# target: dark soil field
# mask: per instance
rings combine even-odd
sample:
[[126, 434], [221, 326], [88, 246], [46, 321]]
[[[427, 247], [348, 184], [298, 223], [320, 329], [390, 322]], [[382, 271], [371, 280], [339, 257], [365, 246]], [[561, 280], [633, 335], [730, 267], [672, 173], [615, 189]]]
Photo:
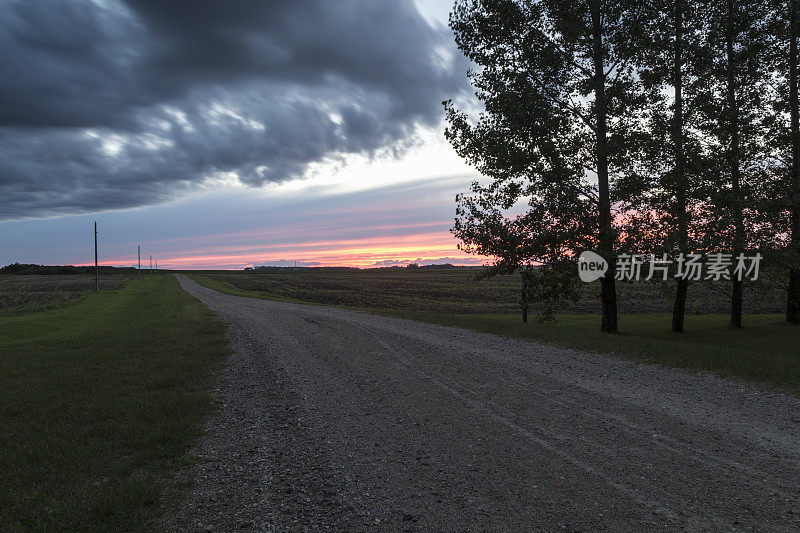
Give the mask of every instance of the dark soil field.
[[[83, 274], [75, 275], [0, 275], [0, 315], [14, 313], [22, 311], [34, 311], [59, 306], [77, 299], [82, 294], [88, 291], [94, 290], [94, 276]], [[99, 286], [101, 290], [113, 290], [120, 289], [135, 276], [127, 273], [116, 273], [99, 275]]]
[[[470, 268], [442, 269], [416, 269], [398, 268], [376, 269], [336, 269], [309, 268], [305, 269], [279, 269], [252, 272], [226, 271], [192, 272], [241, 290], [259, 292], [270, 298], [363, 308], [459, 314], [510, 314], [518, 312], [520, 280], [517, 276], [506, 276], [483, 280], [474, 279], [478, 270]], [[620, 312], [626, 314], [661, 313], [671, 312], [672, 284], [643, 283], [620, 283], [618, 287]], [[690, 286], [687, 307], [690, 314], [723, 314], [729, 311], [728, 289], [724, 285], [697, 283]], [[745, 313], [750, 314], [778, 313], [783, 311], [784, 297], [782, 292], [759, 283], [751, 283], [745, 287]], [[580, 299], [562, 308], [563, 313], [584, 314], [599, 312], [599, 283], [583, 286]]]

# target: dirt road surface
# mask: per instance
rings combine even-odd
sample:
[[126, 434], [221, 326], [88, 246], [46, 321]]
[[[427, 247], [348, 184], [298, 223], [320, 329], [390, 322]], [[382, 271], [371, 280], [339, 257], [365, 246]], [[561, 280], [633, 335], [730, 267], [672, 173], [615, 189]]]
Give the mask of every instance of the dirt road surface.
[[273, 531], [333, 530], [340, 531], [461, 531], [600, 530], [779, 531], [800, 529], [800, 400], [717, 378], [463, 330], [318, 306], [290, 304], [220, 294], [179, 275], [180, 284], [228, 322], [233, 355], [215, 390], [217, 408], [196, 453], [202, 459], [192, 473], [197, 483], [186, 501], [168, 517], [173, 529]]

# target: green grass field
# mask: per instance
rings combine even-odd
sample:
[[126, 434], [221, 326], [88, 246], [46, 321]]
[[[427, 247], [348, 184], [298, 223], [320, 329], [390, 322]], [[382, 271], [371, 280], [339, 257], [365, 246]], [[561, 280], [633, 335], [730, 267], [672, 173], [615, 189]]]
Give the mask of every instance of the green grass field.
[[[465, 312], [456, 285], [480, 284], [467, 278], [467, 271], [407, 271], [397, 269], [386, 271], [340, 271], [286, 270], [263, 273], [226, 272], [194, 274], [193, 278], [205, 286], [231, 294], [288, 301], [338, 305], [381, 314], [469, 328], [510, 337], [530, 339], [567, 347], [657, 363], [668, 366], [713, 372], [719, 375], [767, 384], [796, 394], [800, 393], [800, 328], [786, 324], [779, 313], [748, 314], [745, 318], [745, 328], [737, 331], [727, 327], [727, 315], [715, 313], [687, 315], [686, 334], [678, 335], [669, 332], [671, 316], [661, 311], [660, 289], [651, 285], [624, 285], [620, 292], [621, 307], [629, 310], [620, 317], [621, 334], [612, 336], [599, 333], [599, 315], [591, 313], [567, 313], [560, 315], [556, 323], [522, 323], [512, 304], [502, 302], [493, 307], [492, 298], [486, 296], [474, 306], [482, 312]], [[704, 308], [724, 310], [727, 302], [723, 293], [700, 285], [693, 287], [695, 300], [701, 294], [705, 299]], [[511, 280], [490, 280], [483, 289], [467, 288], [467, 293], [485, 290], [485, 294], [512, 299]], [[769, 297], [774, 308], [783, 304], [779, 294], [759, 290], [750, 292], [750, 303]], [[595, 302], [596, 295], [589, 288], [578, 306], [588, 307]], [[315, 293], [315, 283], [323, 284], [324, 299]], [[397, 295], [389, 283], [403, 286]], [[337, 285], [341, 297], [337, 299]]]
[[173, 276], [159, 276], [155, 292], [153, 277], [131, 282], [122, 290], [85, 293], [77, 302], [55, 309], [0, 317], [0, 506], [0, 530], [139, 530], [153, 527], [165, 498], [174, 493], [170, 480], [177, 469], [188, 460], [186, 453], [210, 406], [209, 392], [214, 374], [222, 366], [227, 350], [223, 327], [206, 307], [180, 289]]
[[721, 376], [745, 379], [771, 385], [796, 394], [800, 394], [800, 327], [787, 324], [781, 315], [770, 314], [746, 316], [747, 328], [735, 331], [727, 326], [728, 317], [724, 315], [691, 316], [687, 318], [687, 333], [676, 335], [669, 331], [671, 316], [664, 314], [624, 315], [620, 317], [621, 334], [613, 336], [599, 332], [599, 317], [594, 315], [562, 315], [555, 324], [530, 322], [524, 325], [518, 317], [490, 315], [444, 315], [409, 312], [398, 312], [391, 315], [446, 325], [458, 326], [510, 337], [530, 339], [566, 347], [657, 363], [673, 367], [714, 372]]

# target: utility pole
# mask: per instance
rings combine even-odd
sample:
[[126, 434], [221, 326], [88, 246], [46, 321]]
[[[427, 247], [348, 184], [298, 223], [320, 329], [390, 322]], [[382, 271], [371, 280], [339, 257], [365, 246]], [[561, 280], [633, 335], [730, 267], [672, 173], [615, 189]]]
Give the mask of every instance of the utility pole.
[[138, 271], [138, 276], [140, 279], [141, 275], [141, 254], [140, 245], [137, 245], [137, 250]]
[[99, 290], [98, 259], [97, 236], [97, 224], [95, 220], [94, 225], [94, 244], [95, 266], [95, 291], [98, 292]]

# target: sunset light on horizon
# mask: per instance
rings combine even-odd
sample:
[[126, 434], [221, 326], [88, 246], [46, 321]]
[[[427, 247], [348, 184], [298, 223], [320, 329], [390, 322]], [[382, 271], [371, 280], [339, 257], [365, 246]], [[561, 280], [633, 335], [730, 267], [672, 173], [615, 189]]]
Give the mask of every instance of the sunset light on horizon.
[[800, 1], [447, 0], [0, 0], [0, 464], [0, 531], [740, 531], [800, 531], [800, 97]]
[[[0, 263], [93, 264], [93, 222], [98, 223], [99, 265], [135, 266], [137, 246], [141, 246], [143, 267], [152, 255], [163, 269], [238, 269], [258, 265], [375, 267], [419, 263], [483, 264], [487, 259], [461, 253], [450, 231], [455, 213], [455, 195], [465, 191], [479, 175], [459, 157], [444, 138], [444, 98], [471, 99], [465, 75], [468, 64], [455, 48], [447, 23], [449, 0], [391, 4], [391, 16], [382, 9], [353, 13], [321, 4], [329, 31], [341, 32], [340, 47], [329, 50], [328, 64], [291, 62], [272, 70], [242, 51], [242, 64], [231, 67], [202, 55], [208, 70], [218, 72], [214, 82], [188, 71], [182, 79], [163, 71], [155, 82], [134, 87], [115, 84], [137, 66], [112, 60], [97, 66], [118, 104], [105, 108], [108, 97], [99, 79], [84, 98], [97, 104], [92, 114], [67, 109], [41, 95], [37, 119], [1, 151], [2, 169], [10, 188], [0, 235]], [[120, 57], [147, 53], [141, 46], [144, 25], [151, 40], [161, 40], [161, 23], [150, 21], [150, 11], [112, 2], [93, 5], [103, 23], [83, 30], [97, 33], [87, 47], [104, 46]], [[403, 25], [410, 36], [388, 46], [379, 30], [369, 51], [351, 49], [344, 41], [355, 16], [374, 17], [376, 24]], [[302, 55], [313, 32], [286, 37], [281, 46]], [[288, 21], [306, 21], [306, 12], [288, 8], [280, 14]], [[178, 89], [168, 97], [153, 88], [169, 83]], [[259, 32], [283, 35], [266, 22]], [[72, 77], [64, 83], [86, 84], [90, 80]], [[30, 51], [19, 42], [19, 58]], [[38, 77], [50, 76], [46, 64]], [[230, 46], [251, 46], [234, 39]], [[41, 66], [32, 57], [30, 70]], [[309, 68], [325, 76], [308, 75]]]
[[[478, 266], [487, 262], [487, 258], [479, 258], [464, 253], [453, 247], [454, 239], [445, 231], [425, 233], [413, 233], [397, 237], [371, 238], [335, 241], [325, 240], [270, 246], [263, 252], [261, 246], [238, 247], [233, 249], [223, 247], [217, 250], [210, 246], [199, 252], [188, 250], [172, 256], [168, 255], [158, 257], [158, 268], [181, 270], [240, 269], [259, 266], [302, 267], [344, 267], [367, 268], [395, 266], [405, 266], [411, 263], [423, 265], [438, 264], [450, 264], [458, 266]], [[131, 256], [111, 257], [99, 263], [104, 266], [131, 266]], [[82, 262], [75, 265], [88, 266], [92, 262]]]

